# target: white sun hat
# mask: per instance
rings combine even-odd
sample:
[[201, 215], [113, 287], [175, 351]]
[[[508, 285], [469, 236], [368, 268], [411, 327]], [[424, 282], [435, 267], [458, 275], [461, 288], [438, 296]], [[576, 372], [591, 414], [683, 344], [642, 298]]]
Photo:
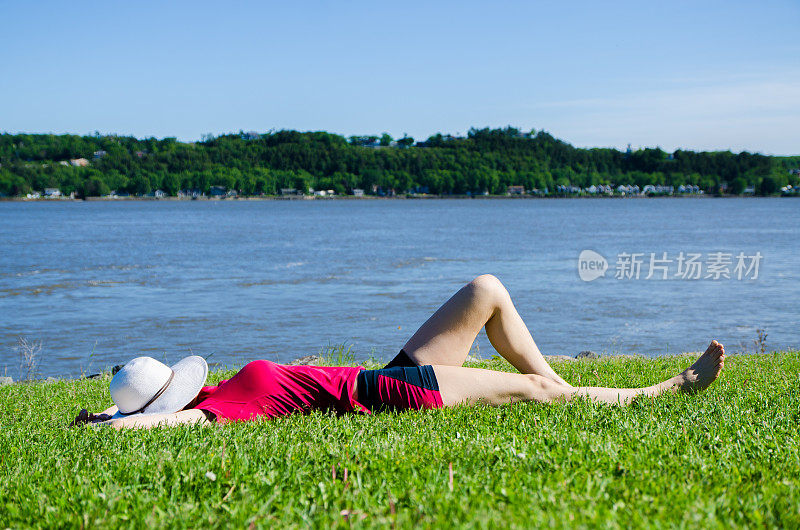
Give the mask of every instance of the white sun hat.
[[173, 413], [181, 410], [196, 397], [203, 386], [208, 374], [208, 367], [204, 358], [197, 356], [189, 356], [170, 367], [150, 357], [138, 357], [128, 362], [113, 378], [110, 384], [110, 394], [119, 411], [112, 418], [119, 418], [139, 414]]

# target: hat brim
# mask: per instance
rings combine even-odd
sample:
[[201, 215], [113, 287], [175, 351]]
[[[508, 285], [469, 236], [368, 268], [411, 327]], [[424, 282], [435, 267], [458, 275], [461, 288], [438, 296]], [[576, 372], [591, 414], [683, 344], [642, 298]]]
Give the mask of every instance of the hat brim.
[[117, 412], [112, 418], [121, 418], [142, 415], [172, 413], [180, 411], [196, 397], [205, 383], [208, 373], [208, 366], [205, 360], [199, 356], [190, 356], [183, 359], [171, 367], [174, 373], [173, 378], [166, 390], [142, 412], [131, 414], [124, 414]]

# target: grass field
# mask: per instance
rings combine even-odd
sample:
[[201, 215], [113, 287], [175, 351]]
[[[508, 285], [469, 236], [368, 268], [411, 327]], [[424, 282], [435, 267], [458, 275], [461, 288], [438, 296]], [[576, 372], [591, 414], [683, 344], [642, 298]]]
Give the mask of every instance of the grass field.
[[[110, 404], [107, 379], [13, 385], [0, 388], [0, 527], [309, 527], [387, 526], [470, 527], [691, 527], [766, 526], [800, 528], [800, 352], [782, 352], [759, 356], [729, 356], [721, 379], [703, 394], [641, 399], [627, 409], [582, 401], [554, 405], [520, 404], [498, 408], [478, 407], [383, 415], [338, 417], [321, 413], [219, 427], [186, 426], [145, 431], [65, 427], [82, 406], [97, 411]], [[615, 359], [554, 363], [555, 369], [573, 384], [612, 386], [645, 386], [675, 374], [689, 364], [687, 356], [653, 360]], [[505, 362], [493, 360], [472, 365], [511, 371]], [[212, 382], [231, 374], [215, 372]]]

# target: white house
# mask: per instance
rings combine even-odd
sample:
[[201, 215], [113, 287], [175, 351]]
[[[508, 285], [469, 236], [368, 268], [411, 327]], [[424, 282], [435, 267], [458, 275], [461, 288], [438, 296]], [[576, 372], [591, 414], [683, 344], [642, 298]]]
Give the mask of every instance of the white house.
[[62, 196], [60, 189], [56, 188], [45, 188], [44, 193], [45, 197], [48, 198], [57, 198]]

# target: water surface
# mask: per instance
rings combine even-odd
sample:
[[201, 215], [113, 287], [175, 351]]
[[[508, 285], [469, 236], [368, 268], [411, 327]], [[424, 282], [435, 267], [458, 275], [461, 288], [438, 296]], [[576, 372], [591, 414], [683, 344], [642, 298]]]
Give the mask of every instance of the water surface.
[[[768, 348], [800, 346], [800, 256], [800, 202], [789, 199], [747, 199], [549, 200], [445, 200], [104, 202], [0, 203], [0, 373], [18, 376], [17, 336], [43, 341], [41, 375], [72, 375], [100, 369], [145, 353], [171, 362], [193, 351], [221, 364], [238, 365], [259, 357], [282, 362], [319, 350], [327, 344], [348, 342], [359, 357], [392, 357], [419, 325], [461, 285], [480, 273], [494, 273], [504, 282], [543, 352], [572, 355], [581, 350], [652, 355], [699, 349], [713, 336], [734, 349], [752, 349], [757, 327], [766, 329]], [[618, 253], [666, 253], [673, 259], [681, 252], [763, 254], [758, 280], [643, 280], [616, 280], [613, 271]], [[605, 277], [586, 283], [577, 276], [577, 255], [589, 248], [607, 257], [611, 268]], [[473, 348], [485, 357], [494, 353], [483, 333]]]

